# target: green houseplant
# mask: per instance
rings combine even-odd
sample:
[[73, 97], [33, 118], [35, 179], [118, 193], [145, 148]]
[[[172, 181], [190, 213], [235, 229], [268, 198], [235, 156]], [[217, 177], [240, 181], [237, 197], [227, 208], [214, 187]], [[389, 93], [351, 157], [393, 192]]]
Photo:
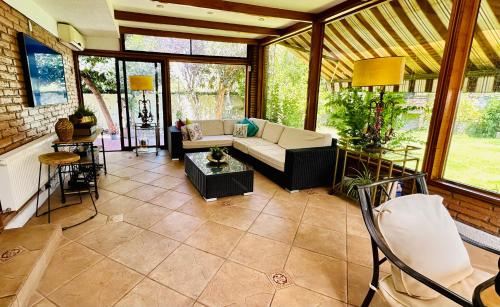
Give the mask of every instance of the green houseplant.
[[75, 125], [82, 124], [88, 124], [91, 126], [93, 126], [97, 124], [97, 118], [94, 112], [88, 108], [82, 105], [80, 105], [75, 111], [72, 115], [69, 116], [70, 121]]
[[210, 148], [210, 153], [213, 159], [219, 162], [227, 153], [227, 148], [223, 148], [216, 146]]

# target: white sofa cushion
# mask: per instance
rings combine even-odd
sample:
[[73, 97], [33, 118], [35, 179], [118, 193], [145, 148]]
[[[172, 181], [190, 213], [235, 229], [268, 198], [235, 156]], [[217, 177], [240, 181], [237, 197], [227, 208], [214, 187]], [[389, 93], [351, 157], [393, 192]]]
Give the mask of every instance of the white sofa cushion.
[[[435, 195], [413, 194], [392, 199], [377, 208], [376, 224], [392, 252], [411, 268], [444, 286], [448, 287], [464, 279], [473, 272], [468, 254], [458, 232], [455, 224], [449, 213], [442, 203], [442, 197]], [[393, 265], [392, 270], [392, 278], [396, 290], [421, 299], [430, 299], [438, 297], [438, 293], [414, 279]]]
[[253, 118], [249, 118], [249, 120], [250, 120], [257, 125], [259, 129], [256, 135], [254, 136], [261, 138], [265, 127], [267, 120], [263, 119]]
[[269, 122], [268, 121], [265, 125], [264, 130], [262, 136], [262, 138], [269, 141], [273, 143], [278, 143], [278, 141], [285, 127], [281, 125]]
[[261, 138], [255, 137], [251, 137], [247, 138], [234, 138], [233, 143], [233, 147], [246, 154], [248, 154], [249, 150], [249, 147], [256, 146], [274, 145], [274, 143], [272, 143]]
[[183, 148], [186, 149], [207, 148], [215, 146], [224, 147], [228, 147], [232, 146], [233, 140], [233, 136], [231, 135], [226, 135], [208, 136], [204, 135], [201, 140], [193, 141], [183, 141]]
[[199, 123], [203, 134], [205, 136], [211, 136], [224, 135], [224, 128], [223, 121], [221, 120], [196, 120], [198, 121], [193, 121], [193, 123]]
[[253, 146], [248, 149], [249, 155], [270, 166], [280, 171], [284, 172], [285, 168], [285, 162], [286, 150], [276, 144], [261, 146]]
[[310, 148], [315, 147], [331, 146], [332, 141], [332, 137], [328, 134], [324, 134], [312, 131], [297, 128], [285, 127], [277, 144], [286, 149]]
[[[379, 292], [383, 298], [384, 301], [390, 306], [435, 307], [457, 306], [457, 304], [445, 297], [440, 295], [436, 298], [429, 300], [421, 300], [404, 294], [395, 290], [394, 282], [392, 276], [387, 276], [380, 281], [379, 287], [381, 291]], [[472, 298], [475, 287], [493, 276], [489, 273], [482, 271], [478, 269], [474, 269], [473, 273], [463, 280], [450, 286], [449, 289], [467, 299], [472, 301]], [[376, 302], [374, 299], [374, 305], [377, 306]]]
[[224, 134], [229, 135], [233, 135], [234, 125], [238, 120], [226, 119], [227, 120], [223, 120], [223, 124]]

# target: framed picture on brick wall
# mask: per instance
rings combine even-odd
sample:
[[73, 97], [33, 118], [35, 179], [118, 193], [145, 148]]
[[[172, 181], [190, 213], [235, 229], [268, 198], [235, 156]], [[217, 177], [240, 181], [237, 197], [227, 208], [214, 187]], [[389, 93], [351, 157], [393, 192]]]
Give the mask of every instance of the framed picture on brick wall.
[[34, 107], [48, 105], [68, 103], [68, 93], [66, 85], [63, 57], [60, 53], [24, 33], [18, 32], [18, 39], [19, 47], [28, 97], [29, 106]]

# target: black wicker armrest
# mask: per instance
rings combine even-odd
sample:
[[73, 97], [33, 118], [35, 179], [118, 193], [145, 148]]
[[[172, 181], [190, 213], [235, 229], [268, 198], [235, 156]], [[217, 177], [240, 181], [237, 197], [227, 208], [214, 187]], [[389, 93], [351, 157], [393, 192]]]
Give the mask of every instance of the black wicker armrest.
[[180, 129], [174, 126], [170, 126], [168, 129], [168, 150], [170, 154], [172, 159], [179, 159], [183, 157], [183, 153], [182, 136]]
[[325, 147], [320, 147], [297, 149], [290, 149], [286, 150], [285, 163], [285, 171], [286, 187], [290, 190], [296, 190], [314, 187], [331, 185], [333, 178], [333, 171], [335, 160], [336, 150], [336, 146], [327, 146]]

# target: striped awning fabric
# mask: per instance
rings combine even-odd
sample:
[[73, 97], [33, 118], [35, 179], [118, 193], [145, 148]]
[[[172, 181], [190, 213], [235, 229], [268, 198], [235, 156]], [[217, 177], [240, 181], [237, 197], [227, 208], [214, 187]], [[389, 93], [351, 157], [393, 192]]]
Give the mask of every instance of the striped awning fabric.
[[[348, 81], [352, 78], [353, 64], [357, 60], [377, 57], [402, 56], [406, 57], [406, 79], [436, 79], [439, 73], [452, 6], [452, 0], [391, 0], [371, 8], [330, 23], [326, 25], [323, 54], [322, 71], [322, 76], [331, 82]], [[492, 89], [500, 90], [500, 0], [483, 0], [481, 6], [471, 53], [469, 60], [468, 78], [479, 79], [489, 78]], [[311, 32], [307, 31], [281, 42], [305, 61], [308, 61], [311, 37]]]

